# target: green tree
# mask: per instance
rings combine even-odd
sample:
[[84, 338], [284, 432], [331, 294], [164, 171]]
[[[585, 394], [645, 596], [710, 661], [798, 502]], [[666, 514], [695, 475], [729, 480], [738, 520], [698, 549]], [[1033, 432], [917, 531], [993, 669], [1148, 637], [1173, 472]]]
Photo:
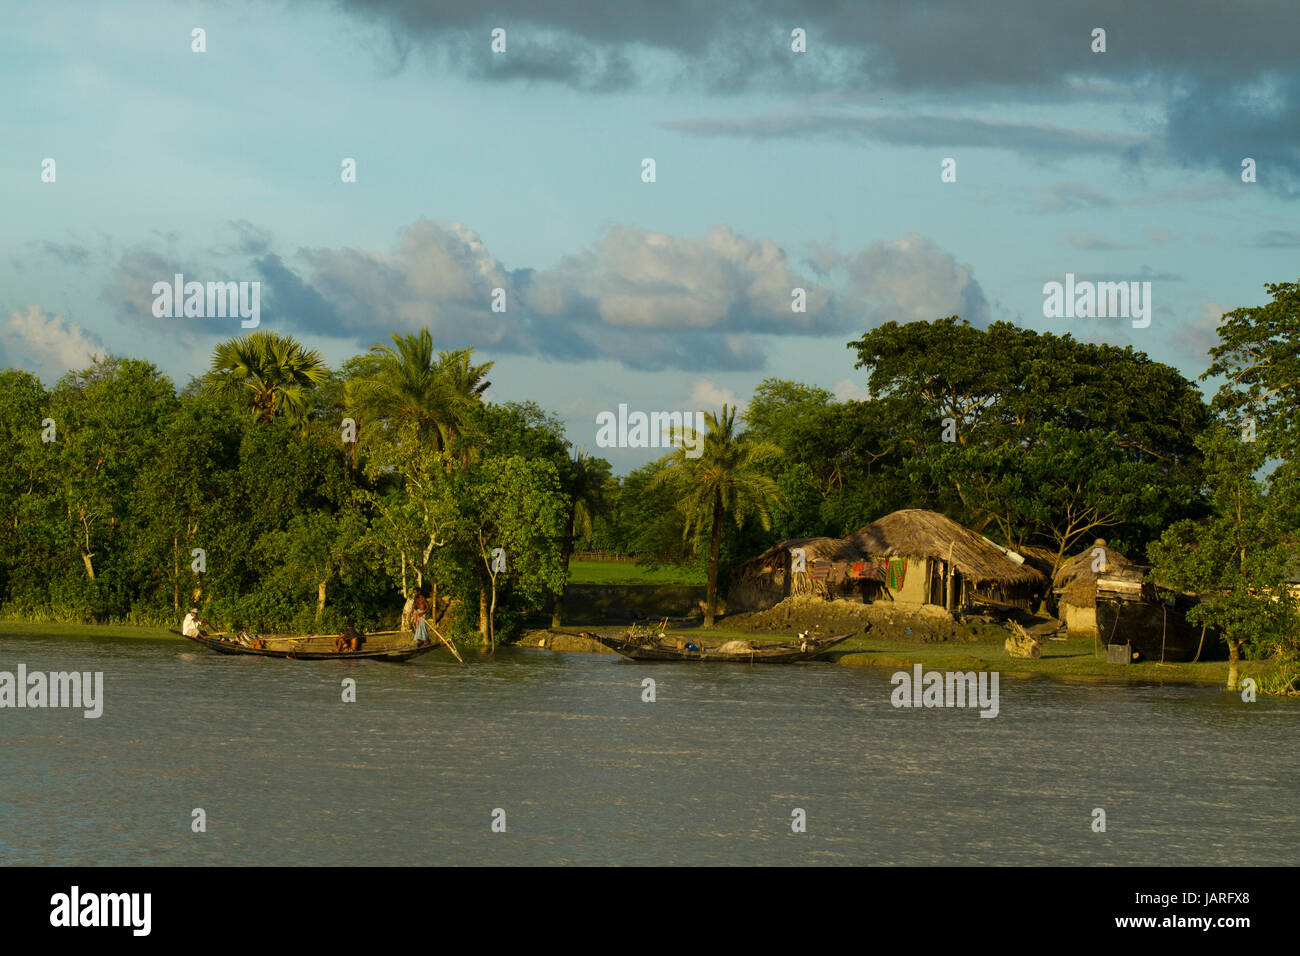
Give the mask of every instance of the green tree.
[[209, 384], [217, 394], [240, 395], [255, 419], [268, 423], [278, 415], [286, 415], [293, 423], [301, 423], [307, 417], [310, 390], [328, 379], [328, 371], [316, 349], [306, 349], [292, 337], [266, 331], [255, 331], [246, 336], [233, 338], [216, 346], [208, 376]]
[[347, 382], [346, 397], [348, 406], [367, 420], [399, 426], [410, 425], [419, 441], [433, 441], [438, 451], [451, 450], [464, 430], [471, 408], [481, 402], [483, 394], [491, 384], [484, 378], [494, 363], [472, 364], [472, 350], [443, 351], [435, 354], [431, 334], [426, 327], [418, 333], [392, 334], [393, 346], [374, 344], [369, 351], [373, 361], [360, 367], [358, 375]]
[[564, 584], [564, 569], [560, 555], [569, 505], [556, 468], [550, 461], [512, 457], [487, 459], [461, 473], [461, 500], [466, 501], [465, 529], [479, 562], [480, 597], [480, 635], [491, 650], [495, 650], [497, 599], [502, 574], [507, 578], [518, 597], [535, 605]]
[[1257, 476], [1264, 463], [1265, 454], [1261, 443], [1244, 442], [1228, 427], [1213, 427], [1199, 441], [1205, 457], [1211, 514], [1205, 521], [1181, 521], [1171, 526], [1149, 550], [1155, 566], [1151, 576], [1162, 583], [1200, 595], [1200, 603], [1187, 615], [1191, 621], [1220, 629], [1229, 647], [1228, 689], [1237, 689], [1239, 664], [1243, 648], [1278, 648], [1292, 638], [1297, 623], [1296, 602], [1285, 583], [1287, 569], [1295, 554], [1286, 543], [1288, 528], [1266, 486]]
[[1270, 456], [1292, 463], [1300, 462], [1300, 281], [1265, 285], [1273, 300], [1264, 306], [1239, 308], [1223, 315], [1218, 329], [1219, 343], [1210, 350], [1211, 365], [1202, 378], [1221, 376], [1225, 378], [1215, 397], [1215, 407], [1242, 424], [1253, 417], [1258, 440]]
[[[605, 460], [588, 456], [580, 447], [566, 463], [561, 475], [561, 483], [567, 502], [563, 536], [561, 544], [561, 561], [565, 583], [568, 579], [569, 564], [576, 536], [589, 537], [592, 533], [594, 520], [609, 510], [611, 502], [611, 485], [610, 464]], [[566, 583], [555, 590], [551, 627], [560, 628], [563, 623]]]
[[683, 540], [693, 534], [696, 547], [704, 526], [710, 529], [710, 540], [705, 619], [705, 627], [713, 626], [716, 615], [718, 571], [724, 517], [730, 513], [739, 528], [752, 513], [766, 529], [771, 527], [771, 510], [778, 500], [779, 493], [775, 481], [759, 469], [759, 462], [780, 454], [780, 449], [770, 444], [750, 441], [745, 433], [736, 431], [736, 410], [724, 404], [720, 413], [705, 413], [706, 431], [701, 447], [695, 447], [701, 436], [675, 431], [672, 438], [679, 446], [666, 459], [666, 467], [655, 479], [670, 485], [678, 497], [680, 511], [684, 517]]

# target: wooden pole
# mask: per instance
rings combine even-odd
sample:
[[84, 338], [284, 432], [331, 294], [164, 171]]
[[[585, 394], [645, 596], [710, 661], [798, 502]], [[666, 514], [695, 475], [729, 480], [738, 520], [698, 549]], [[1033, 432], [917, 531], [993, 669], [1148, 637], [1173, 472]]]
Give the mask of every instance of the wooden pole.
[[433, 631], [443, 642], [449, 649], [460, 663], [463, 668], [468, 666], [461, 657], [451, 642], [438, 631], [436, 627], [426, 622], [426, 628]]

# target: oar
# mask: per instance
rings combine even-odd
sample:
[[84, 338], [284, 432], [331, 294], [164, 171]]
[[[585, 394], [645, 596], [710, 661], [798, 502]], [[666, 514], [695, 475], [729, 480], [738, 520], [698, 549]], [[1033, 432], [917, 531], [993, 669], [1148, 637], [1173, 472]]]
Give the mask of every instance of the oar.
[[443, 642], [450, 650], [463, 667], [467, 668], [468, 665], [464, 662], [452, 643], [445, 637], [433, 625], [426, 623], [426, 628], [433, 631]]

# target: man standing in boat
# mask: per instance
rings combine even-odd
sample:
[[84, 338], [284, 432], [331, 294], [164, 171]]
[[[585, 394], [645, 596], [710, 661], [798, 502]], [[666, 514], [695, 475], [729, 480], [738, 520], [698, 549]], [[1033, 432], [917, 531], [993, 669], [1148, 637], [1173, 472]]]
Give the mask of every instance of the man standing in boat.
[[412, 616], [412, 625], [416, 644], [424, 644], [429, 642], [426, 619], [429, 609], [428, 603], [422, 591], [417, 590], [414, 601], [414, 610]]

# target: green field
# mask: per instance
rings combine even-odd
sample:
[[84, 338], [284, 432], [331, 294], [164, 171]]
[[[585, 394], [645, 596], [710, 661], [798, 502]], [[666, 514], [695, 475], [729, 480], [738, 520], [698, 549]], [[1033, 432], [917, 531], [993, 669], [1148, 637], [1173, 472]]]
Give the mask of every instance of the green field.
[[652, 570], [631, 562], [574, 560], [570, 562], [570, 583], [580, 585], [588, 584], [605, 585], [637, 585], [641, 584], [702, 586], [706, 584], [705, 572], [693, 566], [663, 566]]
[[[55, 623], [6, 620], [0, 620], [0, 636], [46, 636], [84, 638], [118, 638], [181, 639], [162, 627], [130, 625]], [[179, 629], [180, 621], [175, 626]]]

